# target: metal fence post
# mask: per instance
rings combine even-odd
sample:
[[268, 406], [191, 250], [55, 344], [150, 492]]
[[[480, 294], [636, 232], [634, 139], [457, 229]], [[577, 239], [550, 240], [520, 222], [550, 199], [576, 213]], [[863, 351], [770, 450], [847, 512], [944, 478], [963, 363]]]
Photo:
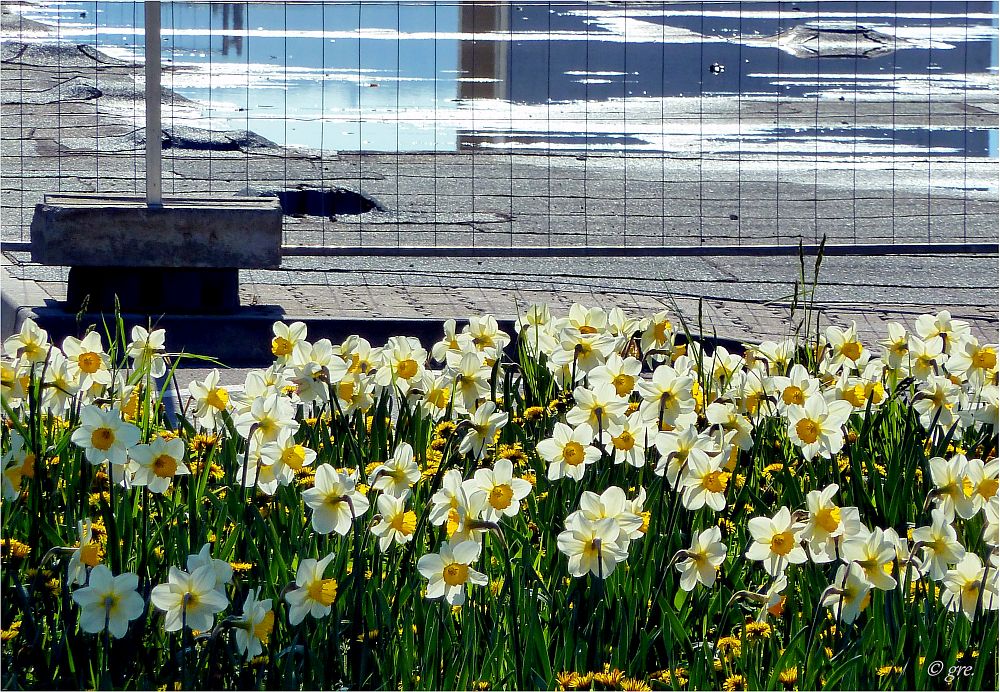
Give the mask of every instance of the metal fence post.
[[148, 206], [162, 206], [162, 176], [161, 121], [161, 3], [158, 1], [144, 2], [145, 58], [145, 117], [146, 199]]

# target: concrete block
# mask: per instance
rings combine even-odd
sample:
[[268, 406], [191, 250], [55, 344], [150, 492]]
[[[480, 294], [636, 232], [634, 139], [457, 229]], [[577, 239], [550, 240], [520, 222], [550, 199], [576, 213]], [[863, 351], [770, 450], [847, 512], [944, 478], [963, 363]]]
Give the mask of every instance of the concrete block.
[[126, 195], [60, 194], [45, 196], [45, 202], [36, 206], [31, 228], [32, 260], [45, 265], [186, 268], [277, 268], [281, 261], [282, 212], [277, 198], [209, 198], [205, 197], [165, 198], [163, 207], [149, 207], [143, 197]]

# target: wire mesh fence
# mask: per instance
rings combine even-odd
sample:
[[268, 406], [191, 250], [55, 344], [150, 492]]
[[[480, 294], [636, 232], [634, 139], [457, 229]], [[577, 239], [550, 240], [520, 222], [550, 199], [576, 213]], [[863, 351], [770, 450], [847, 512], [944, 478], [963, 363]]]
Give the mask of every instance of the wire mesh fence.
[[[415, 247], [430, 253], [446, 248], [583, 249], [589, 252], [693, 246], [786, 246], [820, 241], [847, 244], [981, 243], [997, 241], [997, 7], [995, 2], [368, 2], [164, 3], [162, 10], [163, 116], [163, 187], [165, 196], [272, 195], [282, 201], [286, 252], [383, 252]], [[47, 192], [142, 193], [144, 182], [143, 9], [137, 2], [59, 2], [7, 8], [3, 17], [2, 238], [6, 243], [27, 241], [33, 207]]]

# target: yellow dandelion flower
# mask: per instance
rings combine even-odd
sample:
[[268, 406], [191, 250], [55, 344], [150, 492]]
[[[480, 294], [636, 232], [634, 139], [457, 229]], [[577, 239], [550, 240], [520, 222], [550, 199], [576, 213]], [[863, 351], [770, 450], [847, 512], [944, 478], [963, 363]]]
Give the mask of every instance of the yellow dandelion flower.
[[879, 667], [876, 671], [877, 676], [881, 678], [889, 675], [898, 674], [902, 672], [903, 670], [902, 666], [895, 665], [886, 665]]
[[747, 690], [746, 678], [742, 675], [737, 674], [728, 676], [721, 687], [727, 692], [732, 692], [736, 690]]
[[772, 626], [766, 622], [759, 622], [753, 621], [745, 624], [743, 629], [746, 639], [750, 641], [757, 639], [762, 639], [770, 637], [772, 633]]
[[523, 419], [527, 422], [535, 422], [543, 418], [545, 410], [542, 406], [532, 406], [525, 409], [523, 413]]
[[442, 421], [434, 427], [434, 436], [446, 440], [452, 436], [457, 428], [457, 424], [451, 421]]
[[578, 673], [570, 671], [563, 671], [556, 674], [556, 683], [561, 689], [568, 690], [576, 690], [579, 686], [580, 677]]
[[18, 636], [21, 625], [21, 621], [16, 621], [8, 628], [0, 631], [0, 641], [6, 643]]
[[234, 573], [242, 575], [249, 573], [253, 566], [253, 564], [248, 562], [239, 562], [233, 561], [229, 563]]
[[3, 539], [0, 543], [0, 553], [5, 558], [11, 558], [22, 559], [26, 557], [30, 554], [30, 547], [27, 545], [15, 539]]
[[779, 675], [778, 679], [781, 684], [788, 689], [792, 688], [797, 684], [798, 676], [797, 667], [792, 667], [782, 671]]

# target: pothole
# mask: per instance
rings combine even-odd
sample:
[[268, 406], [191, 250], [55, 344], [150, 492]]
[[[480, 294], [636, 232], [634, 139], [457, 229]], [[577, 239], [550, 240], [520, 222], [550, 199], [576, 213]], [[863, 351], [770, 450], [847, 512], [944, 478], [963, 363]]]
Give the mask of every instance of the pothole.
[[372, 211], [386, 211], [376, 200], [355, 191], [343, 188], [324, 189], [298, 189], [264, 193], [262, 196], [277, 196], [285, 216], [302, 217], [308, 216], [335, 217], [341, 215], [357, 215]]

